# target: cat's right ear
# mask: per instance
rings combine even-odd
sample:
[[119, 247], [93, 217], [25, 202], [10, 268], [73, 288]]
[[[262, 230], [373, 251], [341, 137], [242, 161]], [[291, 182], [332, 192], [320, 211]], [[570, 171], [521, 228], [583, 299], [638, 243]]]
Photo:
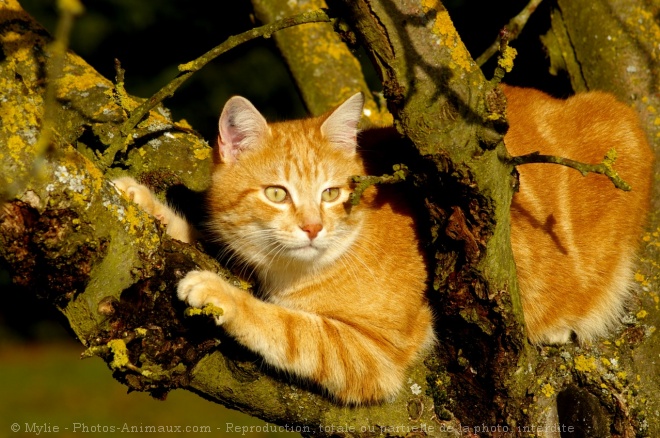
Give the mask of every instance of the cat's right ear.
[[228, 100], [224, 107], [219, 120], [219, 133], [217, 141], [217, 153], [220, 162], [227, 164], [232, 163], [236, 161], [241, 152], [257, 145], [264, 135], [267, 135], [269, 128], [265, 119], [253, 105], [245, 98], [238, 96], [234, 96]]

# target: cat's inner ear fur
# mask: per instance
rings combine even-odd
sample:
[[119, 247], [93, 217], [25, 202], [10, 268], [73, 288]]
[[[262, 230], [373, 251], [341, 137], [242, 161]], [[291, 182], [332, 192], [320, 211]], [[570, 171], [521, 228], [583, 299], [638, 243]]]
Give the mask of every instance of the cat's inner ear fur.
[[235, 161], [241, 152], [257, 145], [262, 137], [268, 134], [269, 128], [265, 119], [253, 105], [245, 98], [238, 96], [234, 96], [228, 100], [224, 107], [219, 120], [218, 151], [220, 161], [224, 163], [231, 163]]
[[355, 151], [357, 144], [358, 124], [362, 116], [364, 101], [364, 95], [360, 92], [350, 97], [330, 114], [321, 126], [321, 132], [331, 143], [346, 149], [351, 152]]

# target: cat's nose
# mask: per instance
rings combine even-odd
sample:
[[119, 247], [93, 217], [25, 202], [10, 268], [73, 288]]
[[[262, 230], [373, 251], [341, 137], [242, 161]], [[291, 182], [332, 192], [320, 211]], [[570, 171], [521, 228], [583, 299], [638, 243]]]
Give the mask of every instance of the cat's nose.
[[306, 232], [310, 240], [316, 238], [318, 234], [322, 229], [323, 228], [322, 224], [318, 223], [315, 223], [311, 224], [307, 224], [300, 227], [302, 230]]

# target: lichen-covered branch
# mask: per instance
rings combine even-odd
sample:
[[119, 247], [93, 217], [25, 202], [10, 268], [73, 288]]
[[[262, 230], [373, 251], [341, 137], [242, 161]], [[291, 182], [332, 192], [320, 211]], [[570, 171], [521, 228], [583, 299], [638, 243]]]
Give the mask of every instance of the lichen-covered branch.
[[590, 173], [602, 174], [610, 179], [616, 188], [626, 191], [631, 191], [631, 186], [624, 181], [618, 174], [614, 167], [617, 155], [615, 150], [609, 150], [601, 163], [595, 164], [584, 163], [574, 160], [562, 157], [549, 155], [545, 155], [535, 152], [529, 154], [513, 157], [509, 161], [512, 165], [516, 166], [534, 163], [548, 163], [561, 165], [572, 168], [580, 172], [584, 176]]
[[358, 205], [362, 195], [365, 190], [373, 185], [380, 184], [393, 184], [401, 182], [405, 180], [409, 173], [408, 167], [404, 164], [398, 164], [393, 167], [394, 172], [390, 175], [386, 174], [379, 176], [354, 176], [351, 181], [356, 184], [349, 198], [349, 202], [354, 206]]
[[[546, 36], [545, 41], [556, 67], [565, 66], [575, 92], [595, 89], [608, 91], [635, 108], [651, 145], [656, 152], [655, 175], [660, 174], [660, 122], [657, 111], [660, 106], [660, 67], [660, 24], [657, 19], [658, 4], [641, 0], [608, 0], [597, 2], [586, 0], [559, 0], [552, 16], [552, 31]], [[634, 390], [637, 396], [619, 396], [620, 406], [611, 410], [619, 418], [638, 417], [645, 436], [660, 436], [660, 398], [655, 396], [660, 385], [660, 362], [651, 359], [660, 356], [660, 345], [655, 330], [653, 335], [640, 337], [631, 348], [620, 352], [621, 361], [628, 361], [644, 384]], [[656, 178], [653, 190], [648, 226], [641, 243], [636, 279], [640, 287], [637, 299], [642, 309], [636, 312], [642, 319], [642, 326], [647, 328], [660, 326], [660, 312], [658, 308], [658, 297], [660, 286], [660, 240], [660, 181]], [[600, 395], [597, 388], [592, 388], [592, 394]]]
[[283, 29], [307, 23], [330, 22], [331, 19], [324, 10], [316, 10], [285, 18], [242, 33], [229, 38], [225, 41], [194, 60], [184, 64], [179, 65], [180, 74], [140, 105], [133, 109], [123, 108], [129, 113], [129, 117], [122, 125], [118, 133], [104, 153], [99, 163], [105, 167], [111, 166], [117, 152], [125, 149], [132, 139], [129, 135], [146, 114], [168, 97], [172, 96], [177, 89], [193, 74], [213, 59], [239, 45], [259, 37], [270, 38], [274, 33]]
[[[278, 32], [274, 37], [279, 49], [291, 72], [293, 78], [310, 113], [317, 116], [335, 107], [357, 92], [362, 92], [365, 97], [365, 120], [372, 126], [388, 126], [392, 124], [391, 114], [374, 97], [365, 80], [360, 63], [344, 40], [354, 40], [355, 36], [347, 27], [345, 22], [338, 20], [334, 27], [328, 24], [317, 24], [306, 26], [300, 26]], [[252, 0], [257, 18], [265, 23], [271, 23], [281, 16], [327, 7], [325, 0], [317, 0], [302, 2], [292, 2], [285, 0]]]

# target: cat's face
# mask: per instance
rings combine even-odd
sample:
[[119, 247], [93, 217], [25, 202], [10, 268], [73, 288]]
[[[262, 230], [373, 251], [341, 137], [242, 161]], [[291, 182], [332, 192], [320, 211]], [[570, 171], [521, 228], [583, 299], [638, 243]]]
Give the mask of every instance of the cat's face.
[[[359, 209], [351, 209], [347, 202], [351, 191], [350, 176], [365, 173], [355, 149], [356, 126], [361, 110], [361, 98], [358, 103], [343, 109], [344, 105], [327, 117], [286, 122], [268, 125], [252, 107], [238, 101], [239, 108], [225, 107], [226, 122], [224, 137], [221, 117], [221, 142], [235, 142], [228, 148], [219, 143], [221, 163], [216, 167], [210, 192], [211, 226], [224, 242], [228, 244], [240, 258], [258, 268], [273, 269], [295, 269], [320, 267], [341, 257], [348, 250], [360, 231], [361, 218]], [[253, 137], [245, 132], [256, 132]], [[346, 118], [346, 112], [350, 113], [351, 119]]]

